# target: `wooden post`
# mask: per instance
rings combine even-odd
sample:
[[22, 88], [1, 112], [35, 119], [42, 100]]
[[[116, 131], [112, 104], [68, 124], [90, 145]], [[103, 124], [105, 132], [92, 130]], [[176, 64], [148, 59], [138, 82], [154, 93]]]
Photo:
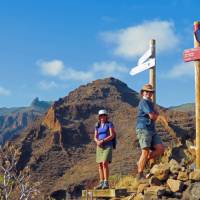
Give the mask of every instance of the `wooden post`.
[[[198, 60], [199, 61], [195, 61], [195, 104], [196, 122], [196, 168], [199, 169], [200, 169], [200, 61]], [[194, 47], [200, 47], [200, 42], [197, 41], [195, 35], [194, 36]], [[198, 21], [194, 22], [194, 26], [196, 26], [200, 24], [200, 22], [196, 22]]]
[[[152, 99], [155, 105], [156, 103], [156, 63], [155, 66], [150, 68], [149, 71], [149, 82], [153, 87], [155, 90], [154, 94], [152, 98]], [[153, 39], [149, 41], [151, 42], [149, 43], [151, 51], [152, 51], [152, 58], [155, 58], [156, 61], [156, 48], [155, 50], [156, 41]]]

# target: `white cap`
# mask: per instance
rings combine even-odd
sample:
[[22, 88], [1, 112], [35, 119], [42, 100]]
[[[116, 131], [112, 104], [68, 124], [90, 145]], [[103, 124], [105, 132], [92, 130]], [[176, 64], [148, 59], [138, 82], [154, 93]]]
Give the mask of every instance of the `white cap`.
[[108, 112], [104, 109], [100, 110], [99, 109], [98, 115], [108, 115]]

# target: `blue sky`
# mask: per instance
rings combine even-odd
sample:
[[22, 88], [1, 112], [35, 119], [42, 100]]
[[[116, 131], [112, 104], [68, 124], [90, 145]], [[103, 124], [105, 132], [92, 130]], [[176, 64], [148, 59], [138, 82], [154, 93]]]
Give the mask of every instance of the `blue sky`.
[[139, 91], [143, 84], [147, 83], [149, 78], [148, 70], [137, 75], [133, 76], [128, 75], [131, 68], [137, 65], [138, 60], [148, 48], [149, 39], [156, 39], [157, 65], [157, 103], [166, 107], [190, 102], [194, 102], [194, 68], [193, 63], [185, 63], [181, 60], [184, 49], [193, 48], [193, 25], [194, 21], [200, 20], [200, 16], [199, 12], [200, 4], [200, 0], [162, 0], [158, 1], [136, 0], [44, 0], [22, 0], [18, 1], [10, 0], [2, 0], [0, 3], [0, 23], [1, 27], [0, 36], [0, 107], [26, 106], [30, 104], [34, 97], [38, 97], [42, 100], [56, 100], [61, 97], [66, 96], [68, 92], [83, 84], [87, 83], [100, 78], [111, 77], [115, 77], [121, 80], [134, 90]]

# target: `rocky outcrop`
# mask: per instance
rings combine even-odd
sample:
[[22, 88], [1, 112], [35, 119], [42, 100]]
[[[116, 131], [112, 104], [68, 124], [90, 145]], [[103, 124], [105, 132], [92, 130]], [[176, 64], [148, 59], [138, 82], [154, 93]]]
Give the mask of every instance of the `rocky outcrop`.
[[33, 101], [29, 107], [9, 108], [0, 108], [0, 144], [4, 144], [7, 140], [10, 140], [15, 137], [19, 134], [26, 128], [31, 125], [32, 125], [33, 122], [42, 117], [47, 110], [51, 104], [51, 102], [39, 101], [39, 99], [37, 98], [33, 100]]
[[[195, 159], [191, 160], [191, 155], [188, 150], [187, 146], [178, 144], [178, 146], [174, 145], [169, 146], [165, 152], [164, 156], [159, 160], [157, 162], [151, 169], [147, 168], [145, 170], [150, 172], [145, 180], [141, 180], [135, 179], [136, 183], [134, 184], [137, 186], [136, 191], [132, 193], [130, 197], [135, 200], [138, 199], [189, 199], [187, 200], [194, 199], [199, 199], [199, 185], [200, 181], [199, 177], [200, 173], [200, 170], [194, 169], [194, 165]], [[175, 149], [180, 152], [188, 152], [185, 154], [180, 155], [175, 153]], [[144, 185], [144, 181], [148, 183]]]
[[59, 118], [56, 118], [55, 110], [54, 109], [52, 105], [51, 107], [48, 111], [44, 118], [43, 123], [50, 131], [51, 133], [51, 140], [50, 145], [58, 144], [59, 145], [63, 148], [62, 139], [62, 129], [61, 124], [58, 119]]

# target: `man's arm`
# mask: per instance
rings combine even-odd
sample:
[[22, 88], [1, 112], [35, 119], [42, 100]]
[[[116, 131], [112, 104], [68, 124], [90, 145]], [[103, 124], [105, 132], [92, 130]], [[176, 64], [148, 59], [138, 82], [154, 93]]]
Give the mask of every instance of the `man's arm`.
[[151, 120], [156, 121], [158, 117], [159, 114], [156, 112], [152, 112], [148, 113], [148, 114]]

